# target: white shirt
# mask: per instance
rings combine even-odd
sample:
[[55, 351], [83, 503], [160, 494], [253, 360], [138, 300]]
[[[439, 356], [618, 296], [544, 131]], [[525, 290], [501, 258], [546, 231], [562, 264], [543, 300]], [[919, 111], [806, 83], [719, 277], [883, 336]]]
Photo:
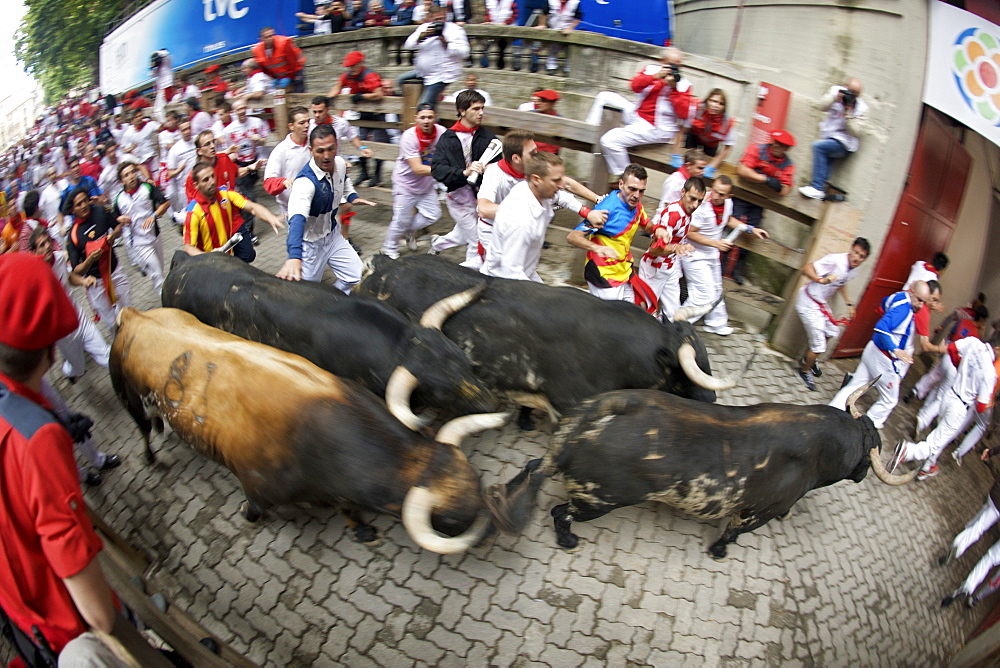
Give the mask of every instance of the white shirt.
[[[274, 84], [273, 79], [263, 72], [259, 71], [250, 76], [247, 81], [245, 93], [254, 93], [263, 92], [265, 95], [272, 94], [274, 90]], [[264, 107], [253, 107], [248, 109], [248, 113], [256, 115], [264, 113]]]
[[404, 48], [418, 51], [414, 62], [416, 71], [424, 78], [424, 85], [443, 82], [451, 84], [460, 78], [464, 62], [470, 52], [469, 41], [463, 28], [453, 22], [445, 22], [442, 31], [442, 35], [447, 43], [447, 47], [437, 36], [419, 42], [420, 36], [434, 24], [428, 23], [422, 24], [409, 36], [404, 44]]
[[143, 225], [146, 219], [154, 214], [154, 208], [152, 198], [152, 190], [155, 186], [148, 183], [140, 183], [133, 193], [123, 191], [112, 201], [122, 215], [130, 216], [132, 222], [129, 226], [131, 232], [130, 245], [148, 245], [154, 243], [157, 237], [155, 224], [144, 230]]
[[181, 137], [172, 147], [167, 157], [167, 166], [168, 170], [172, 170], [183, 167], [183, 170], [172, 179], [176, 187], [180, 187], [183, 193], [183, 185], [190, 171], [193, 167], [197, 158], [196, 150], [193, 141], [186, 141]]
[[181, 138], [181, 132], [177, 129], [171, 130], [163, 129], [157, 134], [157, 138], [159, 149], [159, 161], [165, 165], [167, 162], [169, 153], [173, 145]]
[[102, 160], [104, 166], [98, 180], [98, 186], [108, 197], [108, 202], [113, 202], [115, 197], [124, 189], [118, 177], [118, 170], [122, 163], [126, 163], [139, 164], [139, 161], [132, 154], [117, 154], [117, 162], [113, 164]]
[[[689, 232], [694, 231], [714, 241], [720, 240], [727, 229], [727, 224], [732, 216], [733, 206], [732, 198], [725, 198], [721, 220], [717, 219], [709, 196], [706, 196], [702, 203], [691, 216], [691, 222]], [[694, 251], [687, 259], [691, 260], [710, 259], [719, 257], [720, 252], [717, 248], [703, 244], [697, 243], [688, 237], [688, 242], [693, 245]]]
[[[310, 160], [311, 154], [307, 143], [302, 145], [295, 143], [290, 133], [274, 148], [265, 167], [264, 180], [273, 178], [290, 179], [295, 179]], [[287, 213], [289, 199], [291, 192], [291, 188], [286, 188], [275, 197], [283, 212]]]
[[974, 401], [984, 404], [990, 403], [997, 378], [994, 363], [994, 353], [991, 345], [971, 336], [956, 341], [955, 345], [961, 357], [951, 388], [963, 403], [970, 404]]
[[123, 134], [121, 143], [123, 148], [137, 157], [140, 161], [144, 163], [154, 157], [156, 153], [154, 142], [154, 137], [156, 133], [160, 128], [160, 124], [154, 121], [148, 121], [137, 131], [133, 125], [129, 125]]
[[39, 208], [44, 219], [51, 223], [55, 224], [59, 212], [59, 208], [61, 200], [61, 193], [64, 187], [61, 182], [59, 183], [46, 185], [44, 189], [40, 192]]
[[537, 270], [546, 230], [554, 215], [553, 201], [549, 199], [539, 201], [531, 191], [528, 183], [523, 181], [514, 186], [497, 210], [492, 239], [480, 273], [497, 277], [542, 282]]
[[408, 160], [412, 158], [420, 158], [423, 165], [430, 165], [432, 157], [438, 141], [446, 129], [438, 124], [434, 125], [435, 136], [428, 146], [426, 155], [421, 153], [417, 127], [413, 126], [402, 133], [399, 144], [399, 151], [392, 177], [394, 193], [399, 192], [414, 195], [420, 195], [432, 191], [436, 182], [430, 174], [424, 175], [417, 175], [411, 168]]
[[335, 218], [339, 203], [355, 192], [352, 182], [347, 176], [347, 163], [342, 157], [335, 157], [335, 172], [331, 175], [321, 170], [312, 159], [307, 163], [318, 179], [330, 182], [333, 189], [333, 206], [331, 210], [315, 217], [309, 216], [310, 206], [316, 188], [310, 179], [303, 177], [296, 178], [293, 184], [288, 204], [288, 214], [289, 220], [296, 215], [303, 215], [306, 220], [303, 236], [303, 242], [316, 242], [327, 236], [332, 232], [336, 222]]
[[928, 263], [922, 260], [919, 260], [912, 265], [910, 273], [902, 289], [909, 290], [913, 282], [920, 280], [927, 282], [933, 280], [938, 280], [938, 273], [927, 268]]
[[[524, 182], [524, 178], [518, 178], [501, 169], [499, 162], [494, 162], [487, 166], [481, 180], [481, 185], [477, 197], [498, 205], [503, 202], [516, 184]], [[559, 189], [552, 201], [554, 206], [572, 211], [578, 215], [582, 207], [581, 203], [567, 191]], [[480, 217], [479, 219], [485, 223], [492, 225], [494, 220]]]
[[241, 122], [236, 117], [224, 130], [228, 146], [237, 145], [237, 151], [234, 160], [244, 162], [255, 160], [258, 155], [258, 143], [255, 139], [263, 139], [269, 134], [270, 130], [266, 122], [259, 118], [247, 115], [245, 122]]
[[679, 200], [681, 195], [686, 178], [679, 169], [669, 175], [664, 182], [660, 200], [657, 207], [657, 215], [670, 204]]
[[[216, 140], [216, 152], [226, 152], [229, 146], [228, 139], [225, 130], [228, 124], [224, 124], [221, 119], [215, 119], [210, 129], [211, 129]], [[235, 115], [231, 118], [235, 121]]]
[[829, 89], [827, 96], [833, 100], [819, 125], [820, 139], [833, 138], [843, 144], [847, 151], [856, 152], [861, 144], [859, 138], [848, 130], [846, 118], [861, 119], [868, 110], [868, 106], [860, 96], [856, 100], [855, 106], [852, 110], [848, 111], [841, 102], [837, 101], [838, 94], [843, 90], [843, 86], [835, 85]]
[[[345, 118], [341, 116], [330, 115], [331, 125], [339, 142], [347, 141], [348, 142], [359, 136], [358, 128], [352, 124]], [[309, 122], [309, 127], [307, 137], [317, 125], [315, 119], [311, 118]]]
[[181, 99], [185, 101], [190, 98], [194, 98], [196, 100], [200, 100], [201, 96], [201, 92], [200, 88], [196, 85], [192, 84], [188, 84], [182, 93]]
[[211, 129], [213, 122], [212, 116], [207, 112], [202, 110], [195, 113], [190, 120], [191, 126], [192, 137], [195, 138], [203, 131]]
[[821, 277], [829, 276], [835, 280], [826, 284], [821, 284], [815, 281], [807, 283], [802, 289], [815, 300], [826, 303], [839, 289], [856, 275], [859, 268], [851, 269], [848, 262], [848, 253], [839, 253], [826, 255], [812, 263], [816, 274]]

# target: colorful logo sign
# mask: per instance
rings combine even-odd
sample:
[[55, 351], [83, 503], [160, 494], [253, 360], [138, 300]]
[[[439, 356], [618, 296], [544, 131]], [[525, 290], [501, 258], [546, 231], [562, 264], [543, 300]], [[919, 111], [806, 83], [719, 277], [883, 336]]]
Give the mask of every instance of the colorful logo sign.
[[953, 46], [952, 61], [952, 70], [958, 90], [971, 110], [993, 126], [1000, 126], [1000, 38], [979, 28], [970, 28], [959, 34]]

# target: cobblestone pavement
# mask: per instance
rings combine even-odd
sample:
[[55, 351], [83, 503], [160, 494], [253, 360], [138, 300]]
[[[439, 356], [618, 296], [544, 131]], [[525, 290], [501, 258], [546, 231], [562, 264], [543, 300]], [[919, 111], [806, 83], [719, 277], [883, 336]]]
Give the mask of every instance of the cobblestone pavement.
[[[548, 509], [565, 497], [558, 482], [547, 482], [528, 528], [520, 537], [503, 536], [464, 555], [442, 556], [416, 548], [398, 520], [382, 516], [374, 521], [385, 539], [374, 549], [354, 542], [334, 509], [282, 507], [250, 525], [237, 514], [242, 497], [234, 475], [192, 450], [171, 433], [157, 438], [158, 465], [144, 465], [138, 432], [112, 392], [106, 372], [94, 366], [74, 387], [51, 375], [72, 406], [97, 418], [96, 437], [105, 450], [124, 455], [124, 465], [87, 493], [88, 503], [128, 540], [149, 554], [154, 564], [150, 577], [177, 604], [238, 650], [262, 665], [441, 666], [552, 665], [903, 665], [943, 664], [952, 656], [986, 611], [958, 606], [940, 611], [939, 604], [996, 538], [995, 529], [956, 563], [942, 570], [935, 562], [953, 535], [978, 508], [994, 476], [978, 459], [959, 468], [945, 456], [939, 478], [892, 489], [870, 475], [861, 483], [843, 482], [808, 494], [788, 517], [740, 538], [723, 562], [713, 561], [705, 551], [721, 530], [715, 523], [692, 521], [654, 503], [618, 510], [594, 522], [575, 524], [583, 548], [571, 554], [556, 547]], [[835, 393], [846, 364], [830, 363], [815, 393], [806, 392], [787, 359], [763, 349], [738, 389], [720, 394], [720, 404], [825, 402]], [[520, 432], [512, 425], [468, 440], [464, 447], [486, 484], [509, 479], [524, 463], [546, 451], [548, 432]], [[716, 373], [740, 370], [756, 341], [740, 331], [726, 339], [704, 333]], [[378, 209], [363, 209], [355, 219], [354, 236], [367, 253], [377, 250], [391, 213], [388, 191], [380, 190]], [[283, 238], [264, 233], [256, 266], [275, 272], [284, 258]], [[157, 306], [148, 281], [131, 269], [134, 302], [143, 309]], [[902, 405], [886, 426], [889, 445], [913, 422], [913, 411]], [[570, 275], [558, 260], [570, 257], [558, 244], [547, 252], [546, 279]], [[164, 231], [168, 259], [180, 241], [174, 229]]]

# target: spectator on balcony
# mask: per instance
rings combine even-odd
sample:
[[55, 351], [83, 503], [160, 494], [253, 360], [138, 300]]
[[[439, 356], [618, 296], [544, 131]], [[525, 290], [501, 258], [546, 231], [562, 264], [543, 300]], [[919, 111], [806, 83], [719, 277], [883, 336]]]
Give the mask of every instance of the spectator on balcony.
[[[338, 87], [342, 94], [350, 95], [352, 103], [357, 104], [363, 100], [378, 101], [383, 97], [382, 82], [377, 72], [365, 66], [365, 53], [358, 51], [352, 51], [346, 55], [342, 65], [347, 69], [339, 78]], [[375, 187], [381, 184], [382, 160], [376, 160], [373, 174], [369, 177], [368, 158], [363, 156], [359, 161], [361, 173], [354, 182], [354, 186], [359, 186], [365, 181], [369, 181], [369, 187]], [[389, 137], [385, 129], [361, 127], [359, 131], [360, 141], [369, 140], [389, 144]], [[360, 113], [360, 121], [385, 121], [384, 114], [367, 111]], [[374, 7], [377, 0], [373, 0]]]
[[430, 18], [431, 11], [435, 3], [435, 0], [422, 0], [414, 7], [413, 14], [413, 24], [422, 24], [428, 22]]
[[[485, 23], [496, 25], [515, 25], [518, 18], [518, 9], [516, 0], [485, 0], [486, 14]], [[498, 49], [496, 68], [501, 70], [505, 68], [506, 61], [505, 59], [508, 40], [504, 38], [498, 38], [486, 42], [480, 64], [484, 68], [489, 66], [488, 53], [490, 44], [495, 41]]]
[[383, 27], [390, 25], [390, 16], [386, 13], [380, 0], [370, 0], [369, 7], [365, 15], [364, 27]]
[[[518, 108], [521, 110], [559, 117], [560, 115], [555, 108], [557, 102], [561, 96], [557, 91], [547, 89], [543, 89], [534, 92], [531, 97], [530, 107], [522, 105]], [[537, 150], [551, 153], [558, 154], [560, 149], [559, 146], [544, 143], [536, 140]]]
[[415, 9], [415, 5], [414, 0], [404, 0], [396, 9], [389, 24], [393, 26], [408, 26], [414, 24], [413, 16]]
[[463, 28], [454, 22], [446, 21], [446, 13], [444, 8], [435, 3], [430, 10], [430, 22], [421, 25], [409, 36], [404, 44], [404, 48], [417, 51], [414, 70], [405, 74], [398, 80], [402, 89], [402, 81], [409, 79], [422, 79], [424, 88], [418, 103], [436, 105], [440, 96], [448, 85], [457, 81], [461, 73], [464, 61], [469, 57], [470, 47], [467, 36]]
[[274, 80], [277, 87], [291, 89], [291, 92], [300, 93], [305, 92], [304, 75], [304, 67], [305, 59], [299, 49], [290, 37], [275, 34], [274, 28], [265, 27], [260, 30], [260, 41], [252, 49], [252, 54], [261, 70]]
[[[583, 17], [580, 0], [548, 0], [548, 4], [542, 10], [537, 28], [556, 30], [565, 36], [573, 32], [579, 25]], [[550, 42], [546, 64], [546, 73], [555, 74], [559, 68], [559, 55], [565, 51], [564, 45], [558, 42]], [[533, 60], [531, 67], [531, 72], [538, 72], [538, 62]], [[564, 66], [564, 70], [568, 75], [569, 67], [567, 62]]]
[[243, 61], [240, 68], [246, 79], [245, 85], [237, 91], [237, 97], [247, 102], [249, 107], [248, 113], [255, 116], [261, 116], [265, 110], [260, 104], [264, 97], [274, 92], [274, 80], [261, 69], [252, 57]]
[[490, 107], [493, 103], [490, 94], [485, 90], [478, 88], [478, 77], [473, 71], [466, 74], [464, 83], [466, 87], [446, 96], [441, 101], [447, 103], [454, 104], [458, 95], [464, 90], [473, 90], [482, 95], [485, 101], [485, 106]]
[[800, 194], [809, 198], [823, 200], [826, 195], [826, 184], [833, 162], [857, 151], [860, 145], [859, 135], [864, 132], [865, 116], [869, 106], [861, 98], [862, 85], [858, 79], [851, 77], [845, 85], [834, 85], [821, 99], [819, 108], [827, 113], [820, 123], [820, 139], [812, 144], [813, 156], [812, 178], [810, 184], [799, 189]]
[[225, 93], [228, 88], [227, 84], [219, 73], [220, 67], [216, 64], [208, 66], [205, 70], [205, 74], [212, 77], [202, 89], [202, 92], [210, 92]]
[[618, 177], [629, 163], [628, 149], [634, 146], [657, 143], [670, 143], [674, 138], [680, 124], [689, 116], [692, 98], [690, 82], [681, 76], [680, 71], [683, 56], [679, 49], [670, 47], [663, 50], [660, 64], [647, 66], [631, 80], [631, 89], [640, 95], [635, 105], [635, 118], [624, 127], [615, 128], [604, 134], [600, 140], [609, 172], [614, 177]]
[[345, 30], [356, 30], [365, 27], [365, 22], [367, 10], [367, 5], [366, 0], [353, 0], [350, 6], [349, 17], [346, 25]]
[[192, 83], [189, 83], [189, 78], [187, 74], [181, 74], [177, 76], [179, 83], [177, 87], [180, 99], [186, 99], [190, 97], [200, 97], [200, 91], [199, 87]]
[[472, 22], [472, 9], [470, 0], [443, 0], [442, 3], [446, 8], [446, 12], [447, 20], [462, 25]]
[[718, 88], [711, 90], [702, 104], [698, 106], [684, 126], [684, 148], [689, 149], [701, 149], [711, 160], [706, 167], [705, 176], [709, 178], [714, 177], [717, 169], [729, 154], [736, 140], [735, 120], [727, 114], [727, 100], [725, 92]]

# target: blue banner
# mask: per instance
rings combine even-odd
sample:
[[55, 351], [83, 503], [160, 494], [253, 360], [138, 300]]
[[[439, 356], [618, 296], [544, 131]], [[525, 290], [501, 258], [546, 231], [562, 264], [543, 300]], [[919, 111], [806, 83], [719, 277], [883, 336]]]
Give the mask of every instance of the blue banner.
[[149, 81], [151, 77], [149, 66], [150, 55], [156, 50], [167, 49], [171, 54], [174, 68], [180, 68], [227, 53], [245, 49], [257, 42], [260, 28], [272, 26], [278, 34], [295, 35], [297, 20], [294, 15], [298, 8], [298, 0], [158, 0], [136, 14], [105, 38], [100, 49], [100, 85], [102, 93], [117, 94]]

